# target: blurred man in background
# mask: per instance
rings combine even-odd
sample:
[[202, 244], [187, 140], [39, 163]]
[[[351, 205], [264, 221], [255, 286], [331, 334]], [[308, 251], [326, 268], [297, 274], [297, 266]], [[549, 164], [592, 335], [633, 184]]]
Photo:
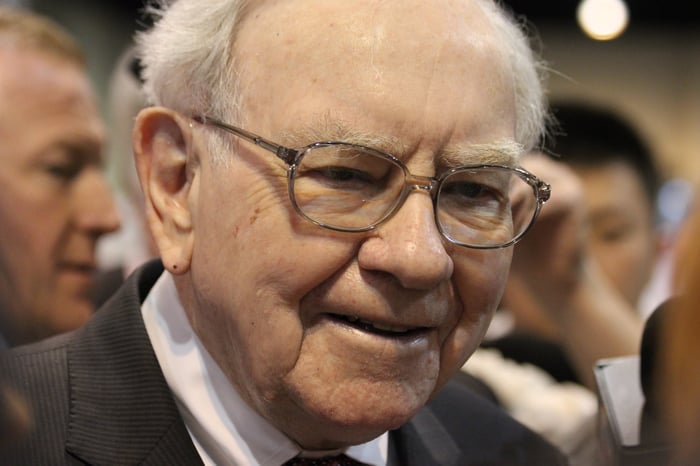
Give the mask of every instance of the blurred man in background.
[[[513, 268], [502, 304], [516, 319], [513, 333], [488, 343], [508, 357], [540, 366], [559, 381], [575, 381], [593, 387], [593, 365], [597, 359], [637, 353], [644, 320], [636, 305], [653, 272], [660, 245], [655, 222], [655, 200], [660, 177], [651, 154], [642, 137], [630, 123], [611, 109], [575, 102], [564, 102], [553, 105], [553, 113], [560, 127], [552, 149], [562, 163], [571, 169], [580, 187], [580, 194], [575, 202], [563, 203], [562, 215], [553, 215], [555, 201], [545, 209], [543, 219], [535, 227], [538, 231], [549, 230], [546, 234], [532, 235], [516, 248]], [[557, 196], [574, 185], [570, 182], [558, 190]]]
[[23, 11], [0, 6], [0, 166], [0, 238], [0, 315], [4, 345], [14, 346], [78, 327], [91, 317], [94, 309], [89, 297], [96, 268], [95, 246], [101, 235], [119, 228], [119, 221], [108, 185], [102, 171], [102, 155], [104, 131], [96, 106], [83, 55], [78, 45], [68, 33], [48, 19]]

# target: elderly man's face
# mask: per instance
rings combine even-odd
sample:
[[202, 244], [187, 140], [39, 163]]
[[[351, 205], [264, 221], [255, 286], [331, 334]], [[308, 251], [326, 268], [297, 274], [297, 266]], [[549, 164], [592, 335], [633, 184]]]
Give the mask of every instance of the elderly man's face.
[[118, 227], [118, 219], [110, 192], [100, 166], [103, 131], [88, 80], [84, 72], [76, 66], [32, 50], [20, 50], [7, 46], [0, 49], [0, 224], [0, 306], [6, 314], [6, 325], [18, 342], [36, 339], [78, 327], [93, 313], [89, 292], [96, 266], [95, 243], [99, 236]]
[[[446, 382], [478, 345], [501, 294], [511, 257], [510, 249], [482, 251], [453, 246], [442, 239], [435, 224], [430, 195], [414, 191], [397, 214], [374, 231], [361, 234], [337, 233], [316, 226], [296, 214], [289, 200], [284, 165], [267, 152], [237, 139], [227, 168], [216, 164], [203, 154], [191, 180], [192, 252], [187, 275], [177, 278], [191, 321], [201, 339], [245, 400], [300, 444], [313, 448], [361, 442], [404, 423]], [[236, 39], [236, 56], [242, 79], [244, 128], [285, 145], [296, 146], [327, 138], [371, 144], [400, 157], [414, 174], [434, 177], [449, 167], [487, 162], [467, 153], [471, 145], [514, 140], [514, 93], [498, 47], [480, 11], [470, 2], [406, 0], [383, 2], [316, 1], [266, 2], [249, 12]], [[195, 150], [205, 154], [205, 131], [195, 125]]]

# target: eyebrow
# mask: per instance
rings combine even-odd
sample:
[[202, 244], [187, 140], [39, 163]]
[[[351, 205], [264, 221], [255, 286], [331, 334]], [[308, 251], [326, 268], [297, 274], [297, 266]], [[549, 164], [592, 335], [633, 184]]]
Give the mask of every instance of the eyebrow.
[[460, 146], [451, 146], [444, 149], [441, 154], [440, 158], [443, 164], [448, 168], [460, 167], [465, 165], [484, 164], [516, 166], [524, 151], [523, 146], [510, 138], [487, 143], [471, 144]]
[[[365, 133], [350, 129], [343, 121], [332, 118], [326, 114], [316, 119], [310, 124], [292, 132], [283, 134], [284, 141], [293, 147], [299, 148], [314, 142], [327, 141], [337, 141], [369, 147], [378, 150], [397, 156], [408, 153], [410, 149], [408, 144], [396, 137]], [[441, 169], [447, 169], [470, 165], [492, 164], [497, 165], [516, 166], [523, 153], [523, 146], [511, 139], [503, 139], [492, 142], [449, 146], [443, 149], [436, 158], [436, 165]]]

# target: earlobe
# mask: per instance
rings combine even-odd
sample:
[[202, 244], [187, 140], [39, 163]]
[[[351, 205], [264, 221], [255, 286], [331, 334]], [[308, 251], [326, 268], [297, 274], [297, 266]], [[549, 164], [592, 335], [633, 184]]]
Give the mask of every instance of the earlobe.
[[143, 109], [136, 118], [133, 136], [133, 143], [136, 166], [144, 195], [147, 220], [165, 266], [172, 274], [183, 274], [189, 269], [194, 243], [194, 232], [192, 224], [192, 208], [196, 194], [194, 181], [197, 174], [197, 159], [193, 148], [190, 122], [172, 110], [158, 107]]

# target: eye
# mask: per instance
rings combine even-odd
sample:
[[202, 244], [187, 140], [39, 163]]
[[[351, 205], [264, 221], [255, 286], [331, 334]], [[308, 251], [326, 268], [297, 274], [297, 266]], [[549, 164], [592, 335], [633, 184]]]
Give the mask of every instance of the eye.
[[632, 224], [628, 222], [623, 223], [621, 222], [612, 222], [602, 225], [595, 225], [594, 228], [595, 233], [601, 241], [609, 243], [615, 243], [623, 241], [633, 234], [634, 228]]
[[511, 171], [496, 168], [474, 170], [468, 169], [455, 172], [448, 176], [443, 182], [441, 190], [441, 196], [448, 198], [453, 202], [481, 205], [494, 203], [504, 205], [509, 203], [509, 193], [513, 182], [520, 179], [513, 177]]
[[352, 191], [368, 193], [383, 189], [400, 173], [400, 169], [384, 159], [352, 147], [334, 145], [326, 147], [317, 148], [307, 153], [300, 163], [297, 173], [297, 178], [303, 178], [307, 182], [313, 181], [319, 187], [348, 192]]
[[455, 181], [453, 182], [445, 183], [441, 191], [441, 195], [450, 198], [453, 202], [462, 203], [480, 204], [492, 202], [499, 202], [504, 197], [497, 190], [490, 186], [480, 183], [472, 181]]
[[82, 164], [74, 161], [67, 161], [65, 162], [50, 162], [44, 165], [45, 172], [52, 177], [63, 182], [68, 182], [77, 177], [82, 170]]
[[443, 189], [443, 194], [452, 196], [456, 196], [468, 199], [475, 199], [481, 196], [488, 194], [488, 188], [478, 183], [472, 182], [457, 182], [448, 184]]
[[325, 179], [328, 184], [342, 185], [346, 187], [352, 187], [353, 185], [362, 186], [372, 183], [374, 178], [368, 173], [358, 169], [340, 166], [331, 166], [327, 167], [320, 167], [315, 170], [318, 177]]
[[64, 184], [68, 184], [77, 179], [87, 166], [93, 166], [99, 167], [101, 164], [101, 159], [98, 152], [91, 151], [81, 147], [76, 147], [68, 145], [59, 145], [45, 152], [40, 160], [39, 168], [45, 175], [59, 183]]

